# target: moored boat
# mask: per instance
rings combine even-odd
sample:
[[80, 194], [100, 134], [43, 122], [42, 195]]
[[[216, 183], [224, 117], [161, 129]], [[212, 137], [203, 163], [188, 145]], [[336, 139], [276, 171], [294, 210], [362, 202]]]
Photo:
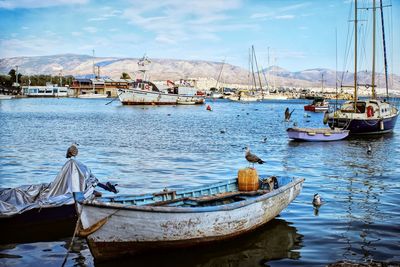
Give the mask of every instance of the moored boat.
[[0, 94], [0, 100], [9, 100], [13, 98], [15, 97], [11, 95], [8, 95]]
[[[371, 84], [364, 85], [371, 88], [371, 97], [365, 100], [358, 99], [358, 88], [360, 85], [358, 81], [357, 68], [357, 53], [358, 49], [357, 42], [358, 39], [357, 34], [357, 17], [358, 15], [357, 0], [354, 0], [354, 56], [354, 71], [353, 100], [347, 101], [338, 109], [326, 114], [324, 118], [324, 123], [328, 123], [330, 127], [338, 127], [350, 130], [350, 134], [354, 135], [383, 134], [392, 132], [395, 126], [399, 112], [398, 108], [384, 99], [382, 100], [377, 97], [375, 76], [376, 54], [375, 47], [376, 25], [376, 4], [374, 0], [372, 9], [373, 15], [372, 27], [373, 35], [372, 58]], [[389, 99], [389, 90], [387, 66], [387, 62], [384, 27], [383, 8], [381, 0], [380, 4], [381, 14], [381, 21], [383, 45], [383, 59], [385, 74], [386, 98]]]
[[[195, 94], [191, 95], [186, 93], [194, 89], [186, 86], [177, 86], [171, 81], [166, 81], [171, 83], [172, 87], [163, 88], [159, 88], [152, 82], [147, 80], [146, 77], [147, 65], [152, 62], [146, 58], [148, 57], [144, 57], [138, 61], [138, 67], [143, 76], [143, 79], [138, 79], [127, 89], [118, 89], [117, 93], [120, 101], [124, 105], [164, 105], [187, 104], [193, 102], [196, 104], [203, 104], [205, 101], [204, 96]], [[184, 90], [184, 94], [179, 92]]]
[[165, 190], [159, 193], [142, 195], [128, 195], [88, 200], [81, 198], [79, 192], [76, 196], [82, 224], [92, 254], [97, 261], [104, 260], [128, 254], [138, 254], [153, 249], [162, 249], [176, 247], [186, 247], [229, 238], [243, 234], [263, 225], [275, 217], [292, 202], [301, 191], [304, 179], [281, 177], [276, 180], [278, 184], [269, 190], [270, 186], [254, 191], [239, 191], [238, 178], [197, 188], [179, 191]]
[[291, 139], [303, 141], [334, 141], [341, 140], [345, 138], [349, 135], [349, 130], [345, 130], [337, 128], [333, 129], [327, 128], [304, 128], [292, 127], [294, 128], [289, 128], [287, 129], [288, 137]]
[[73, 159], [69, 159], [64, 165], [52, 183], [46, 183], [22, 186], [15, 188], [0, 188], [0, 227], [2, 230], [2, 235], [0, 243], [33, 242], [44, 240], [51, 240], [72, 235], [76, 226], [77, 217], [72, 192], [81, 191], [84, 198], [88, 198], [92, 196], [94, 188], [97, 184], [97, 180], [85, 165]]
[[312, 103], [308, 105], [305, 105], [304, 108], [305, 111], [318, 112], [323, 112], [328, 111], [329, 107], [329, 102], [325, 101], [325, 99], [321, 97], [315, 97]]

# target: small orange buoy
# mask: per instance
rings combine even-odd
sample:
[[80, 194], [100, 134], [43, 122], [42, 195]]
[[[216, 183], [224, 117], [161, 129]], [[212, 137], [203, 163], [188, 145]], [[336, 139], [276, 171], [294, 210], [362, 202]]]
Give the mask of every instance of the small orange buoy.
[[207, 105], [206, 110], [211, 111], [212, 111], [212, 109], [210, 105]]

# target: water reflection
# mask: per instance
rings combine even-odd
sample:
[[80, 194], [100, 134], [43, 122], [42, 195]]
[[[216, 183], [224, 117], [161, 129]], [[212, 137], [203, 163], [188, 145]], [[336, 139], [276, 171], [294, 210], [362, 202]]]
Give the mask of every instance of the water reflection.
[[132, 257], [110, 262], [100, 263], [95, 265], [104, 267], [111, 266], [162, 266], [166, 264], [170, 266], [260, 266], [258, 265], [266, 266], [270, 261], [284, 259], [289, 259], [296, 260], [300, 258], [300, 252], [298, 251], [302, 246], [302, 235], [298, 233], [297, 229], [283, 219], [274, 219], [269, 223], [256, 231], [241, 237], [228, 241], [223, 241], [202, 247], [184, 249], [184, 254], [182, 249], [166, 251], [148, 254], [137, 257]]

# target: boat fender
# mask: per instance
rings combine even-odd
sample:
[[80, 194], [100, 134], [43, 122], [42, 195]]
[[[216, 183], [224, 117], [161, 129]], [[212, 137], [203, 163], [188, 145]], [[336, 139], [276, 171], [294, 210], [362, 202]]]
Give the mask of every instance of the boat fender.
[[367, 109], [367, 117], [373, 117], [374, 115], [374, 111], [372, 106], [368, 106]]
[[324, 114], [323, 123], [326, 125], [328, 123], [328, 119], [329, 117], [328, 112], [325, 112]]
[[380, 130], [382, 130], [383, 132], [384, 128], [384, 123], [382, 119], [380, 122]]

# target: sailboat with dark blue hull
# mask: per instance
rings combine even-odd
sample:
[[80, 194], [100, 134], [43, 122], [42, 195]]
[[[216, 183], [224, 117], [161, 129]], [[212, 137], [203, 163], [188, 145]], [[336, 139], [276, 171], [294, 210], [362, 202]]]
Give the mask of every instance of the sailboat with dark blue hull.
[[[326, 121], [331, 128], [342, 128], [350, 131], [350, 135], [382, 134], [392, 132], [395, 126], [399, 112], [398, 108], [384, 99], [382, 100], [377, 98], [375, 87], [375, 46], [376, 16], [375, 14], [377, 9], [381, 9], [381, 14], [384, 58], [386, 85], [386, 99], [389, 96], [388, 91], [386, 51], [384, 29], [382, 0], [380, 3], [380, 7], [376, 7], [375, 0], [374, 0], [372, 9], [373, 11], [373, 38], [372, 49], [373, 53], [372, 58], [372, 70], [371, 85], [366, 85], [371, 87], [372, 91], [372, 97], [365, 100], [358, 99], [357, 94], [357, 90], [359, 85], [357, 82], [357, 30], [354, 30], [355, 37], [354, 45], [355, 43], [354, 52], [355, 57], [354, 72], [354, 91], [353, 100], [347, 101], [337, 110], [325, 114], [324, 121], [326, 124]], [[354, 24], [355, 29], [357, 29], [357, 15], [358, 9], [356, 0], [354, 10], [355, 13]]]

